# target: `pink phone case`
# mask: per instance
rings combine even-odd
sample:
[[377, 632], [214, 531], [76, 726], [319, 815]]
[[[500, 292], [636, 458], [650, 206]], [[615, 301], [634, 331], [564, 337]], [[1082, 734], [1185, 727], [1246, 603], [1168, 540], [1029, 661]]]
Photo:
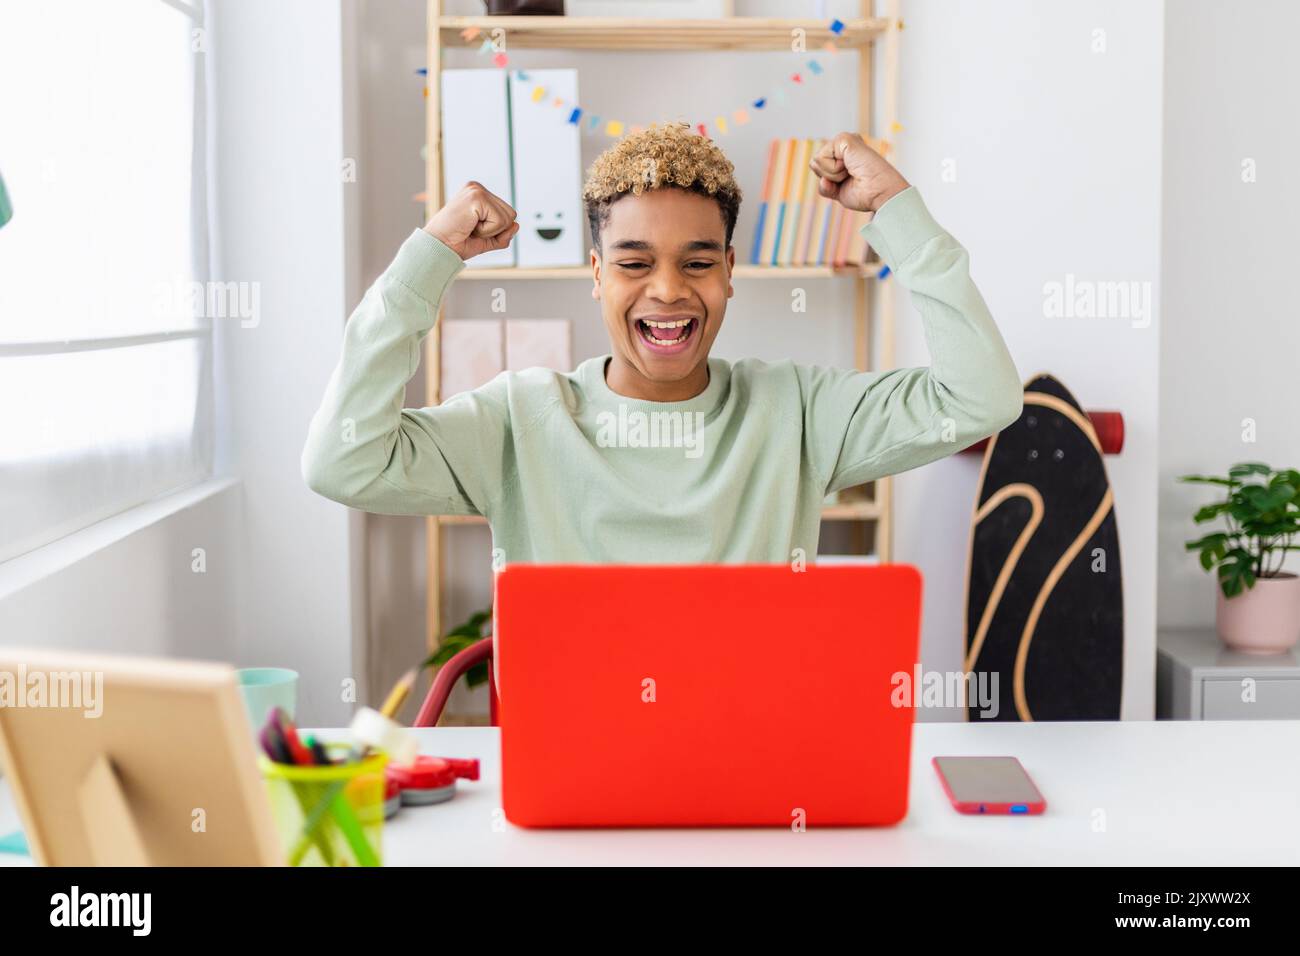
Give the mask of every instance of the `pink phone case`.
[[982, 815], [998, 814], [1005, 815], [1038, 815], [1043, 813], [1046, 807], [1046, 802], [1030, 777], [1016, 757], [998, 759], [1012, 759], [1020, 769], [1034, 795], [1031, 800], [1019, 802], [1008, 802], [972, 800], [959, 800], [953, 792], [939, 762], [940, 758], [936, 757], [931, 760], [947, 797], [957, 811], [965, 814]]

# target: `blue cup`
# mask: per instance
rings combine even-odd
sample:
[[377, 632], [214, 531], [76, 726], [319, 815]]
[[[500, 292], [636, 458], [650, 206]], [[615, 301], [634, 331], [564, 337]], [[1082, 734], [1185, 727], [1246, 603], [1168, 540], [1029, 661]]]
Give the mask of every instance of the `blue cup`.
[[265, 724], [270, 711], [277, 706], [283, 709], [292, 720], [295, 714], [299, 675], [296, 671], [284, 668], [267, 667], [241, 669], [236, 672], [241, 693], [254, 733], [258, 733]]

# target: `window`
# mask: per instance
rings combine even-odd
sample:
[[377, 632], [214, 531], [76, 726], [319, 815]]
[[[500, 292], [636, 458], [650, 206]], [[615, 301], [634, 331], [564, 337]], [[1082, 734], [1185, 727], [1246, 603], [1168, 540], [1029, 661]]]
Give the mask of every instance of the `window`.
[[203, 180], [202, 34], [199, 2], [61, 0], [57, 3], [0, 3], [0, 172], [12, 202], [13, 218], [0, 229], [0, 562], [207, 475], [212, 465], [211, 330], [194, 283], [206, 278], [206, 186]]

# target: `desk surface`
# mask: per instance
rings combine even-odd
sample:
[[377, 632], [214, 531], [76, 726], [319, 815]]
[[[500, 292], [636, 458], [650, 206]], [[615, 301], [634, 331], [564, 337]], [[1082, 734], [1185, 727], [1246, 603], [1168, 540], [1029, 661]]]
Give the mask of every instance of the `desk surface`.
[[[482, 759], [482, 778], [477, 782], [460, 781], [453, 802], [429, 807], [406, 807], [385, 826], [385, 862], [390, 865], [616, 865], [747, 864], [848, 865], [1097, 864], [1240, 865], [1300, 863], [1300, 721], [1132, 721], [1120, 723], [922, 723], [915, 726], [909, 815], [898, 827], [809, 829], [799, 834], [786, 829], [526, 830], [505, 823], [500, 811], [498, 730], [487, 728], [419, 729], [422, 753]], [[1020, 759], [1047, 799], [1048, 811], [1041, 817], [964, 816], [951, 809], [928, 762], [935, 755], [1012, 754]], [[8, 791], [0, 783], [0, 834], [16, 828], [17, 820]], [[23, 860], [0, 855], [0, 865]]]

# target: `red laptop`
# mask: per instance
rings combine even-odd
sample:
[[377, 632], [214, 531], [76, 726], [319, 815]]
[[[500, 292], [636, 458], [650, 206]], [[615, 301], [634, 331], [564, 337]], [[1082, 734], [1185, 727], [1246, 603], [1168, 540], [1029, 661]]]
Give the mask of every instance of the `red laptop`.
[[495, 657], [499, 687], [504, 811], [511, 823], [530, 827], [673, 826], [833, 826], [894, 824], [906, 814], [913, 710], [893, 705], [897, 674], [912, 676], [919, 645], [921, 576], [909, 565], [809, 567], [800, 573], [785, 565], [575, 566], [513, 565], [498, 574], [496, 585]]

